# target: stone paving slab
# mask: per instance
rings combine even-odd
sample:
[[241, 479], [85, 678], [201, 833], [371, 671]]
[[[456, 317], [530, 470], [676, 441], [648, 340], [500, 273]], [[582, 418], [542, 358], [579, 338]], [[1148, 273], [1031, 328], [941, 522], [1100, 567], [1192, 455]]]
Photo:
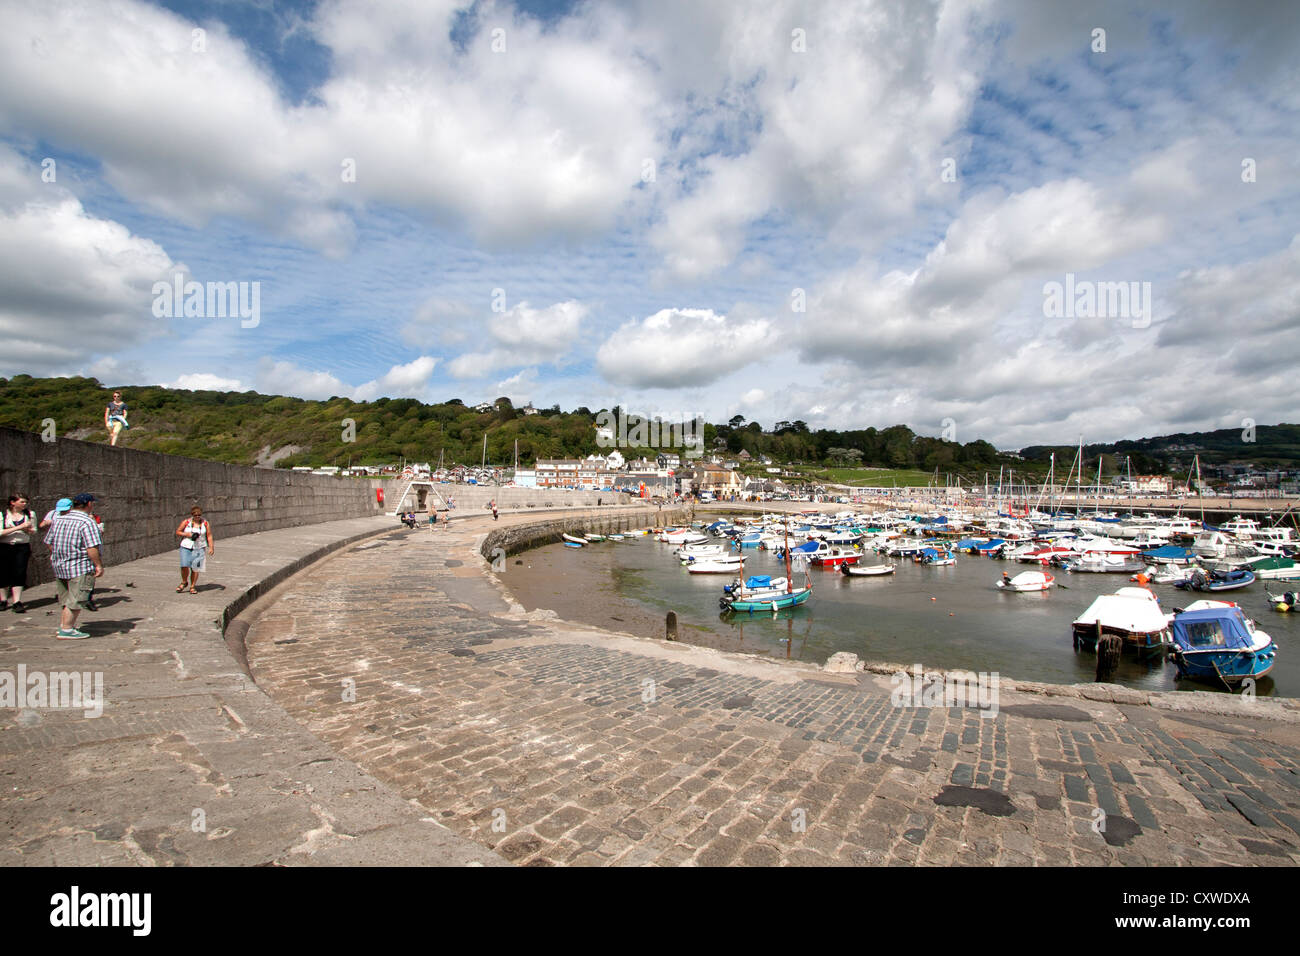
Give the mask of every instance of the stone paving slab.
[[391, 529], [393, 518], [362, 518], [220, 540], [196, 595], [173, 593], [179, 575], [174, 552], [108, 568], [97, 591], [99, 613], [82, 612], [81, 624], [92, 638], [76, 642], [55, 641], [57, 619], [52, 585], [32, 588], [24, 594], [29, 613], [0, 615], [0, 672], [82, 671], [103, 674], [105, 701], [102, 716], [40, 707], [0, 709], [0, 864], [13, 866], [335, 864], [504, 865], [504, 857], [457, 834], [309, 733], [244, 675], [222, 640], [219, 624], [229, 606], [257, 593], [268, 579], [342, 542]]
[[[1140, 695], [1009, 690], [992, 720], [969, 708], [892, 706], [886, 673], [828, 674], [814, 667], [623, 635], [558, 621], [550, 612], [524, 613], [493, 580], [478, 552], [483, 535], [466, 526], [436, 535], [392, 533], [309, 570], [252, 624], [246, 637], [251, 671], [261, 687], [341, 757], [353, 761], [456, 833], [523, 865], [1287, 865], [1300, 861], [1300, 725], [1222, 702], [1234, 719], [1218, 720]], [[616, 546], [661, 548], [648, 538]]]

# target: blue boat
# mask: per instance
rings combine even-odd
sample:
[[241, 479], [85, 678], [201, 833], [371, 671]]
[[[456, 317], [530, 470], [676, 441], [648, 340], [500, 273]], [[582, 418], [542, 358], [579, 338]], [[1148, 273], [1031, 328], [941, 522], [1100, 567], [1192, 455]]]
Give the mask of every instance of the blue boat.
[[1172, 625], [1173, 653], [1179, 676], [1224, 684], [1230, 688], [1248, 678], [1260, 678], [1271, 670], [1275, 662], [1276, 646], [1269, 635], [1256, 628], [1239, 607], [1231, 605], [1182, 612], [1176, 616]]
[[1218, 571], [1204, 572], [1196, 569], [1187, 580], [1174, 582], [1174, 586], [1179, 589], [1206, 592], [1228, 591], [1248, 586], [1256, 580], [1255, 574], [1249, 570]]

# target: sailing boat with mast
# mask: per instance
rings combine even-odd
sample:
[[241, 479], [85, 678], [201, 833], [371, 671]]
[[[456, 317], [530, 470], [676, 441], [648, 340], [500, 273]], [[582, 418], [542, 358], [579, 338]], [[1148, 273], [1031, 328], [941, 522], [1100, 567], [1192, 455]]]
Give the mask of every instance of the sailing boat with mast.
[[769, 612], [774, 614], [780, 610], [804, 604], [810, 599], [812, 591], [812, 583], [807, 564], [803, 563], [805, 586], [799, 589], [793, 589], [792, 559], [788, 541], [789, 530], [787, 521], [783, 526], [785, 545], [784, 551], [786, 568], [785, 591], [774, 590], [744, 594], [728, 594], [720, 598], [720, 608], [726, 612]]

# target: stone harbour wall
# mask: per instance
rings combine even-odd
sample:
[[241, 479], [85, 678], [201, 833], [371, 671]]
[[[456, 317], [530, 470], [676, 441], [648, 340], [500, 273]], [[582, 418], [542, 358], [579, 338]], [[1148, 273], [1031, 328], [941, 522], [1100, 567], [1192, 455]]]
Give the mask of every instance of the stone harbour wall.
[[586, 532], [601, 534], [617, 533], [640, 528], [658, 528], [686, 523], [689, 519], [688, 509], [677, 507], [651, 511], [639, 508], [620, 512], [600, 513], [596, 512], [495, 529], [488, 533], [480, 547], [481, 556], [490, 561], [496, 549], [502, 548], [508, 556], [536, 547], [560, 542], [564, 533], [577, 535]]
[[[377, 480], [343, 480], [282, 470], [238, 466], [62, 438], [47, 443], [37, 434], [0, 427], [0, 489], [4, 494], [25, 493], [38, 520], [61, 498], [85, 492], [96, 496], [95, 511], [103, 519], [103, 558], [109, 567], [178, 548], [176, 528], [196, 503], [202, 508], [214, 534], [215, 562], [221, 559], [221, 539], [269, 530], [382, 514], [374, 492], [383, 484]], [[33, 555], [28, 570], [29, 586], [52, 580], [43, 532], [33, 540]]]

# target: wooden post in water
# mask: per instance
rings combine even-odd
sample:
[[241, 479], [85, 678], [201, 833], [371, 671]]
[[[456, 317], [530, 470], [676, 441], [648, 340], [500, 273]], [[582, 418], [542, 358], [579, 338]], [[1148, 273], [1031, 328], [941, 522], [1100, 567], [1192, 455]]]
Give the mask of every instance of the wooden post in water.
[[671, 641], [678, 641], [677, 614], [673, 611], [668, 611], [666, 618], [666, 640]]
[[1118, 635], [1101, 635], [1102, 628], [1099, 621], [1097, 627], [1098, 636], [1096, 645], [1097, 651], [1096, 683], [1109, 682], [1119, 665], [1122, 649], [1123, 639]]

